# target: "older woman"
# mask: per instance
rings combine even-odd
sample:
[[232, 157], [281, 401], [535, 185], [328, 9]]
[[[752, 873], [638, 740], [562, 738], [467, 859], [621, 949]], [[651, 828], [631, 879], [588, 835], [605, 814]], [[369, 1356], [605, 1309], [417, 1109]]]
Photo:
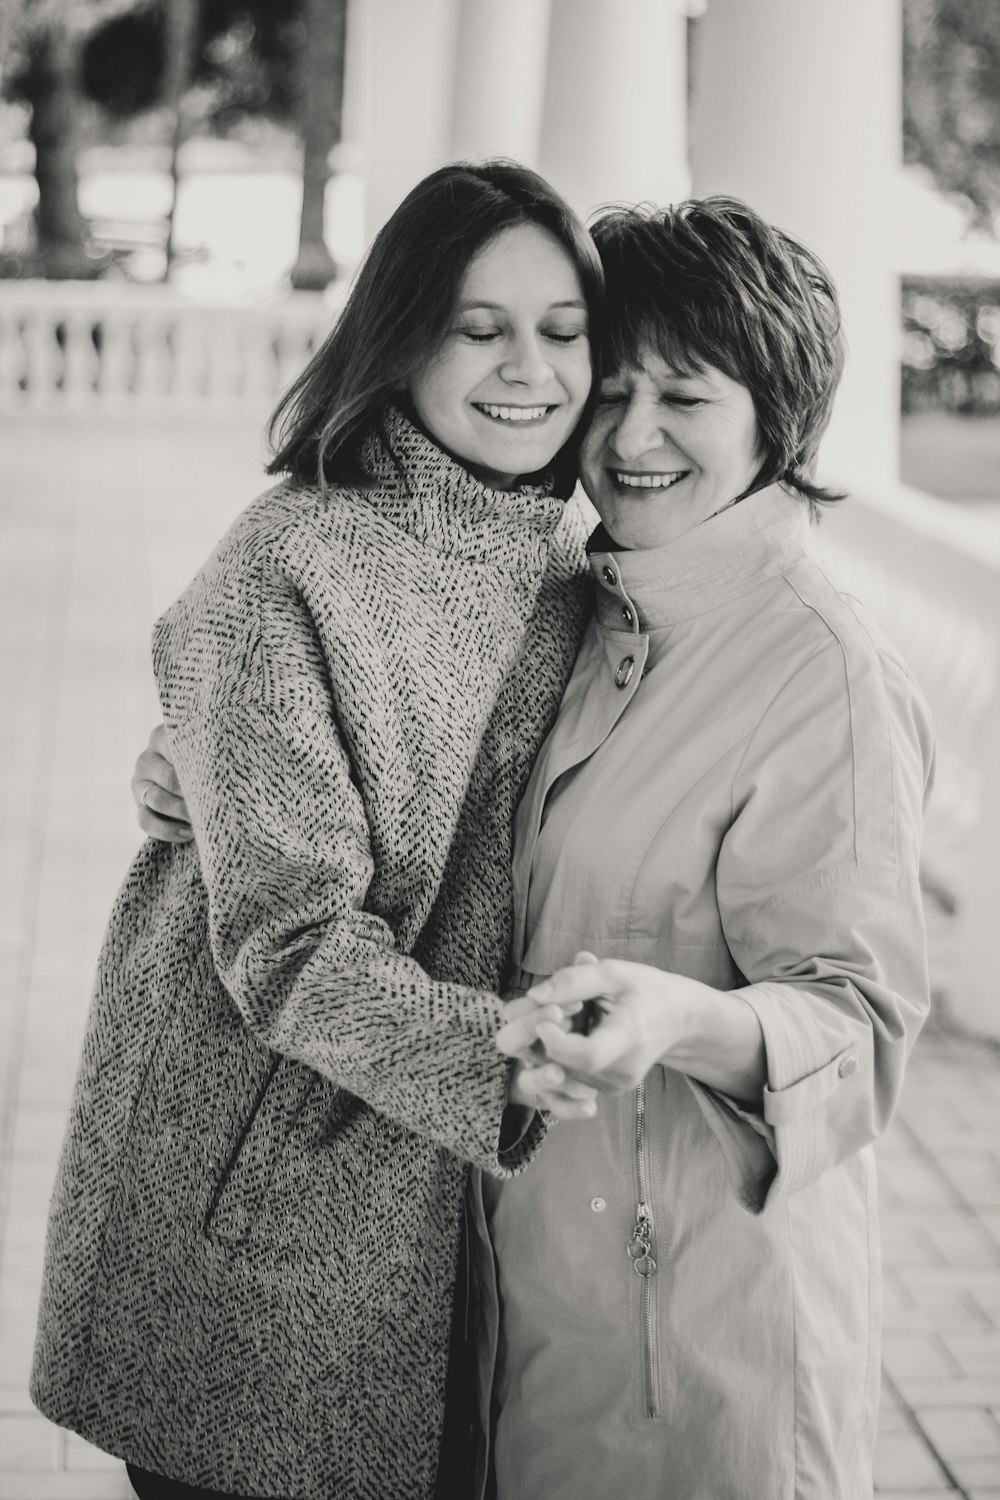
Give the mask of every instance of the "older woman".
[[[809, 552], [808, 519], [829, 496], [810, 477], [842, 365], [837, 302], [827, 274], [808, 251], [736, 202], [709, 199], [662, 212], [614, 212], [592, 229], [607, 273], [610, 336], [599, 406], [582, 450], [582, 480], [603, 521], [588, 547], [598, 604], [555, 725], [538, 759], [516, 822], [514, 956], [521, 990], [498, 1041], [507, 1052], [538, 1051], [604, 1091], [597, 1117], [558, 1126], [530, 1172], [514, 1183], [482, 1183], [481, 1360], [492, 1377], [493, 1457], [499, 1500], [603, 1500], [612, 1494], [691, 1500], [857, 1500], [869, 1493], [879, 1374], [879, 1273], [873, 1142], [899, 1095], [905, 1057], [929, 1004], [917, 865], [922, 810], [933, 758], [927, 708], [900, 658]], [[554, 1010], [587, 1015], [586, 1035], [564, 1029]]]

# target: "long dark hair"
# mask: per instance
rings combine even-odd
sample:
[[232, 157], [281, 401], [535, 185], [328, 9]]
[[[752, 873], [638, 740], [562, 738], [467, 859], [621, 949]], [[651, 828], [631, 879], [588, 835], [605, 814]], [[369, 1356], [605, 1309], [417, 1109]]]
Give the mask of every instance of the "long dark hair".
[[644, 348], [653, 348], [676, 370], [690, 374], [712, 365], [750, 390], [757, 418], [762, 464], [754, 488], [780, 481], [799, 494], [815, 516], [817, 505], [843, 499], [840, 493], [815, 484], [813, 470], [819, 441], [827, 425], [845, 358], [837, 292], [828, 271], [812, 251], [738, 200], [717, 195], [662, 208], [645, 205], [607, 209], [590, 227], [605, 269], [607, 292], [602, 360], [605, 371], [637, 365]]
[[[403, 401], [413, 375], [438, 351], [449, 329], [461, 282], [472, 257], [502, 230], [525, 223], [544, 228], [559, 240], [576, 268], [588, 307], [593, 347], [597, 347], [603, 292], [603, 273], [594, 246], [580, 220], [543, 178], [513, 161], [493, 160], [479, 164], [456, 162], [427, 175], [407, 196], [372, 241], [333, 329], [273, 412], [266, 432], [274, 455], [267, 472], [286, 473], [306, 484], [362, 486], [372, 481], [363, 464], [361, 449], [366, 436], [378, 428], [387, 405]], [[586, 424], [584, 415], [573, 438], [553, 460], [556, 492], [568, 496], [576, 481], [578, 435]]]

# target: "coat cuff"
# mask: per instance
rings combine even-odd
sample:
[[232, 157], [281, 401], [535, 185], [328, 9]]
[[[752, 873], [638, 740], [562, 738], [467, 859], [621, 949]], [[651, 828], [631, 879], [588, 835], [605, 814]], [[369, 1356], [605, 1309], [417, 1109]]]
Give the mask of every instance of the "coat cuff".
[[[531, 1162], [547, 1132], [550, 1117], [542, 1112], [522, 1110], [518, 1106], [508, 1107], [502, 1125], [497, 1159], [498, 1169], [493, 1175], [508, 1178], [518, 1174]], [[520, 1134], [509, 1142], [504, 1130], [511, 1108], [516, 1109], [527, 1117]]]
[[816, 1178], [830, 1163], [826, 1112], [822, 1107], [841, 1089], [859, 1083], [865, 1070], [859, 1043], [850, 1043], [831, 1054], [829, 1038], [825, 1038], [796, 987], [764, 982], [733, 991], [751, 1005], [762, 1027], [767, 1059], [767, 1079], [763, 1092], [763, 1125], [769, 1127], [778, 1169], [774, 1190], [788, 1193]]
[[759, 1213], [763, 1208], [777, 1170], [774, 1146], [774, 1132], [759, 1114], [689, 1076], [687, 1081], [721, 1151], [727, 1174], [738, 1202], [751, 1213]]

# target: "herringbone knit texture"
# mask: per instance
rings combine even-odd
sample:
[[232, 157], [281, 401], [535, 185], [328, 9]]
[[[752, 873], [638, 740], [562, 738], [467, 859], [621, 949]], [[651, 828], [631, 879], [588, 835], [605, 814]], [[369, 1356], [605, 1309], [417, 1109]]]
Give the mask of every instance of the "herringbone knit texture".
[[585, 613], [580, 513], [538, 491], [491, 493], [393, 413], [386, 432], [403, 475], [380, 442], [371, 448], [382, 479], [376, 492], [334, 494], [281, 485], [250, 506], [155, 632], [154, 658], [161, 699], [198, 846], [145, 845], [127, 876], [106, 937], [51, 1218], [32, 1394], [48, 1416], [147, 1469], [217, 1490], [318, 1500], [406, 1500], [431, 1494], [437, 1461], [465, 1159], [503, 1175], [531, 1156], [537, 1131], [506, 1158], [497, 1153], [507, 1073], [492, 1044], [509, 935], [512, 813], [571, 666]]

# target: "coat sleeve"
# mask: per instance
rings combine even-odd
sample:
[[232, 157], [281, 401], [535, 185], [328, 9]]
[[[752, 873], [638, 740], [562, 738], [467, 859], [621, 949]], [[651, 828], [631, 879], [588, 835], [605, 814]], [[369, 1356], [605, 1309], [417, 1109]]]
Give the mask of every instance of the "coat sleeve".
[[765, 1041], [767, 1078], [760, 1112], [697, 1089], [699, 1101], [719, 1139], [737, 1195], [752, 1212], [809, 1182], [880, 1135], [891, 1118], [901, 1087], [905, 1058], [930, 1006], [919, 873], [922, 813], [933, 770], [932, 731], [923, 698], [897, 656], [859, 627], [832, 635], [782, 683], [751, 736], [734, 783], [733, 820], [723, 840], [717, 874], [718, 901], [728, 945], [746, 984], [736, 991], [756, 1012]]
[[[256, 599], [254, 580], [229, 577], [221, 587], [210, 569], [156, 626], [153, 659], [172, 751], [190, 813], [208, 899], [210, 939], [217, 972], [249, 1026], [272, 1050], [303, 1062], [392, 1119], [497, 1175], [508, 1175], [532, 1155], [544, 1126], [540, 1118], [509, 1149], [500, 1150], [500, 1134], [510, 1067], [492, 1044], [503, 1006], [493, 993], [434, 980], [397, 945], [390, 920], [365, 907], [375, 869], [366, 810], [338, 727], [327, 667], [309, 611], [297, 590], [283, 586], [275, 648], [269, 644], [267, 584]], [[418, 885], [420, 852], [410, 853]]]

